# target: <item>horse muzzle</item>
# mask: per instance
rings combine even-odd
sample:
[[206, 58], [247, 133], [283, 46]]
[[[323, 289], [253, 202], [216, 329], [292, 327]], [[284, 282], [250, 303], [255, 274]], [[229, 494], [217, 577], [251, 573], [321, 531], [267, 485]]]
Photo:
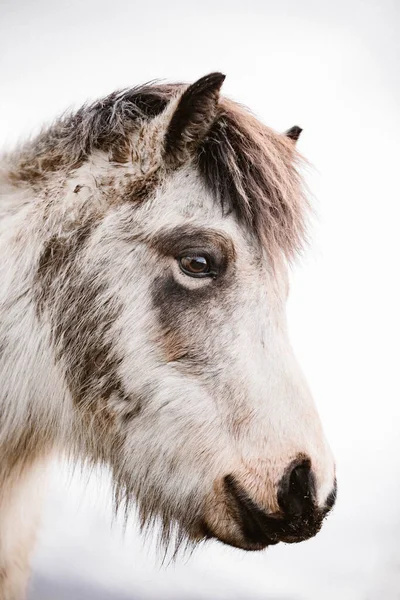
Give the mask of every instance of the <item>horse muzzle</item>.
[[337, 486], [335, 481], [334, 486], [323, 507], [318, 507], [316, 503], [315, 481], [309, 464], [307, 460], [290, 466], [279, 483], [277, 497], [279, 508], [277, 512], [270, 513], [253, 500], [232, 474], [224, 476], [222, 488], [224, 497], [223, 501], [226, 515], [223, 520], [225, 524], [224, 528], [204, 526], [206, 537], [213, 537], [227, 544], [246, 550], [259, 550], [280, 542], [293, 543], [304, 541], [316, 535], [320, 529], [325, 518], [335, 503]]

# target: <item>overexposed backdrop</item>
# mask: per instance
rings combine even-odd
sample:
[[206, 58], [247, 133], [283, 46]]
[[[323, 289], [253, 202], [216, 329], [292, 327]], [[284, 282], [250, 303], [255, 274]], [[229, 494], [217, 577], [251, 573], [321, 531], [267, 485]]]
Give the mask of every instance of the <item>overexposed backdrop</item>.
[[400, 441], [399, 328], [400, 102], [400, 6], [397, 0], [229, 0], [176, 1], [101, 0], [1, 0], [0, 11], [0, 141], [7, 148], [68, 108], [121, 88], [157, 78], [190, 82], [215, 69], [227, 74], [223, 92], [249, 106], [264, 122], [280, 131], [297, 124], [305, 128], [298, 147], [314, 166], [306, 175], [318, 216], [313, 229], [313, 243], [293, 274], [289, 319], [293, 343], [312, 389], [337, 460], [339, 494], [336, 508], [318, 537], [299, 545], [274, 547], [262, 553], [248, 554], [212, 542], [172, 566], [161, 566], [151, 541], [145, 545], [132, 519], [125, 534], [119, 521], [112, 523], [107, 476], [71, 474], [65, 465], [54, 465], [42, 529], [35, 557], [30, 600], [219, 600], [393, 600], [400, 597]]

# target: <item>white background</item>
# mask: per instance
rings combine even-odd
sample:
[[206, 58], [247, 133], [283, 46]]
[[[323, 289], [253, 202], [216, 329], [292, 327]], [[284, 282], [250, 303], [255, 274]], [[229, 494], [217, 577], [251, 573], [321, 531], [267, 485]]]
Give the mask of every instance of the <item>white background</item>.
[[211, 543], [172, 567], [160, 567], [152, 544], [145, 545], [132, 524], [124, 537], [120, 523], [112, 525], [106, 482], [69, 475], [65, 466], [55, 465], [42, 529], [34, 561], [30, 600], [226, 599], [255, 600], [391, 600], [400, 597], [400, 478], [399, 308], [398, 263], [399, 254], [400, 72], [400, 5], [394, 0], [324, 0], [163, 2], [159, 0], [140, 3], [135, 0], [94, 1], [2, 0], [0, 7], [0, 133], [6, 147], [66, 109], [119, 88], [158, 78], [191, 81], [212, 70], [221, 70], [227, 74], [223, 92], [248, 105], [267, 124], [281, 131], [297, 123], [305, 128], [298, 147], [314, 166], [306, 177], [319, 215], [313, 230], [313, 244], [294, 274], [289, 310], [292, 339], [315, 396], [337, 461], [339, 496], [334, 512], [317, 538], [299, 545], [276, 547], [262, 553], [248, 554]]

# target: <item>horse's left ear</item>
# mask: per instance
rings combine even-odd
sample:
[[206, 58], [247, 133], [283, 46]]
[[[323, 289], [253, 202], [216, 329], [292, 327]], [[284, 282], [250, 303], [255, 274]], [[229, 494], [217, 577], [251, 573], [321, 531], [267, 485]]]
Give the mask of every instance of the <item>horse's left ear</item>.
[[298, 140], [303, 129], [298, 126], [294, 126], [285, 132], [285, 135], [291, 139], [295, 142]]
[[217, 109], [220, 89], [225, 78], [222, 73], [216, 72], [203, 77], [187, 88], [180, 98], [168, 125], [164, 140], [164, 147], [166, 156], [178, 159], [194, 146], [198, 145], [206, 135], [217, 115]]

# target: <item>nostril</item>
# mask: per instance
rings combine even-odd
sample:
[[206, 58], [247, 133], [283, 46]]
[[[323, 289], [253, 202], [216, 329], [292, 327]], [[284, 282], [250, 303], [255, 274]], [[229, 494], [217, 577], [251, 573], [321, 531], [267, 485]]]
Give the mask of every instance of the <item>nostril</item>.
[[311, 465], [310, 460], [306, 459], [299, 463], [298, 460], [288, 468], [279, 485], [278, 492], [278, 503], [285, 515], [290, 517], [301, 516], [306, 512], [313, 508], [315, 496], [315, 485], [314, 478], [311, 471]]

